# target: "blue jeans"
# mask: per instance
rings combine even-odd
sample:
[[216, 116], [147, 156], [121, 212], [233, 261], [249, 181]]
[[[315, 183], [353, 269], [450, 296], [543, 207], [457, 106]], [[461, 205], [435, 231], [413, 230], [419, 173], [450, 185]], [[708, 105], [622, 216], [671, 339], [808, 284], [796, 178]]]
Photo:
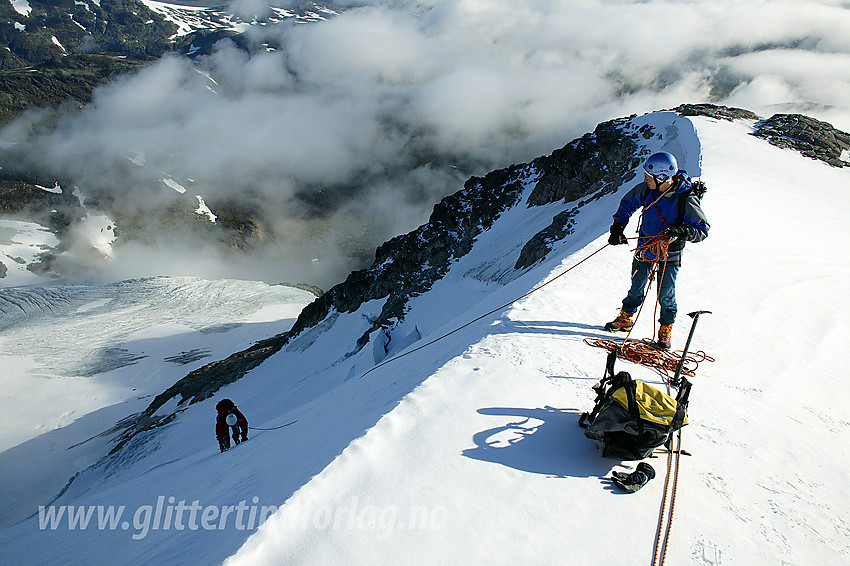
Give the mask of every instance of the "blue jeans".
[[[677, 308], [675, 296], [675, 283], [679, 267], [680, 266], [660, 263], [658, 267], [657, 279], [663, 275], [658, 292], [658, 300], [660, 307], [660, 313], [659, 324], [664, 325], [673, 324], [676, 318]], [[622, 307], [625, 312], [631, 314], [635, 313], [643, 302], [649, 277], [653, 264], [634, 258], [632, 268], [632, 284], [627, 296], [623, 301]]]

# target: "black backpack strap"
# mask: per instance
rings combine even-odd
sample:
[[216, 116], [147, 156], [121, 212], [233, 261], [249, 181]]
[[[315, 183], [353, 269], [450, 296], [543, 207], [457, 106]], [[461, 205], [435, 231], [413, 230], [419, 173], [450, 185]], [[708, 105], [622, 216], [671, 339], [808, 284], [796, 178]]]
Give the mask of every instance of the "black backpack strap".
[[606, 361], [606, 375], [613, 378], [614, 374], [614, 366], [617, 359], [617, 350], [612, 350], [609, 354]]
[[688, 402], [692, 384], [686, 378], [682, 377], [678, 393], [676, 398], [677, 404], [676, 412], [671, 423], [671, 431], [675, 431], [682, 427], [687, 411]]
[[[625, 391], [628, 405], [627, 409], [632, 419], [637, 425], [638, 440], [642, 439], [644, 435], [644, 423], [640, 416], [640, 408], [636, 399], [636, 393], [637, 383], [625, 372], [621, 372], [621, 374], [625, 373], [628, 379], [621, 386]], [[642, 459], [643, 457], [637, 447], [633, 447], [628, 449], [636, 459]]]
[[578, 423], [580, 427], [587, 428], [593, 421], [601, 410], [610, 388], [609, 387], [612, 383], [614, 379], [614, 366], [617, 358], [617, 354], [616, 350], [612, 350], [609, 354], [606, 361], [605, 373], [602, 378], [597, 384], [592, 387], [597, 394], [592, 411], [589, 413], [586, 412], [582, 414]]
[[689, 196], [693, 194], [699, 203], [707, 190], [705, 183], [701, 180], [697, 180], [692, 182], [690, 188], [677, 195], [678, 214], [675, 226], [681, 226], [684, 221], [684, 210], [686, 202]]
[[640, 413], [638, 404], [636, 398], [636, 382], [630, 379], [622, 385], [622, 386], [626, 394], [628, 406], [627, 409], [632, 418], [640, 423]]
[[674, 226], [682, 226], [684, 219], [685, 213], [684, 211], [686, 202], [693, 189], [688, 189], [681, 193], [676, 195], [677, 200], [678, 214]]

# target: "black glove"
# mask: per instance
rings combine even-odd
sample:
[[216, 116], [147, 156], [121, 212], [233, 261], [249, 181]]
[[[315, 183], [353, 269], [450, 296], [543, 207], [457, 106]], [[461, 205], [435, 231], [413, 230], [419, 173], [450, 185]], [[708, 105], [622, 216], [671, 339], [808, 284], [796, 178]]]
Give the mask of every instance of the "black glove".
[[627, 239], [624, 235], [623, 230], [624, 232], [625, 225], [618, 222], [614, 222], [610, 229], [610, 234], [607, 242], [611, 245], [627, 244]]
[[613, 483], [622, 489], [629, 492], [635, 492], [642, 488], [649, 481], [655, 477], [655, 471], [648, 463], [640, 462], [635, 471], [629, 474], [625, 474], [621, 472], [612, 472], [612, 479]]
[[683, 226], [677, 226], [675, 227], [671, 227], [664, 231], [663, 236], [667, 238], [678, 239], [685, 241], [689, 238], [689, 232], [687, 228]]

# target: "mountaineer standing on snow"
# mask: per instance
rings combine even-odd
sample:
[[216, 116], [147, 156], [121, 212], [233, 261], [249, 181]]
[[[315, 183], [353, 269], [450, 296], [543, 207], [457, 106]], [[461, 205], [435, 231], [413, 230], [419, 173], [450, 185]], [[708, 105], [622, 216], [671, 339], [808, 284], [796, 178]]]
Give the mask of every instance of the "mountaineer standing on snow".
[[230, 432], [232, 429], [232, 435], [235, 445], [247, 440], [248, 422], [244, 414], [240, 412], [233, 401], [229, 399], [223, 399], [217, 403], [216, 408], [217, 412], [216, 425], [216, 436], [222, 453], [230, 448]]
[[[709, 225], [700, 206], [700, 195], [695, 193], [685, 171], [679, 169], [675, 157], [669, 153], [661, 152], [650, 155], [644, 165], [645, 180], [630, 190], [621, 200], [610, 230], [609, 245], [627, 244], [624, 229], [633, 213], [642, 207], [639, 231], [638, 245], [632, 265], [632, 284], [617, 318], [605, 325], [605, 330], [629, 332], [632, 328], [634, 315], [644, 300], [646, 288], [654, 263], [658, 263], [660, 318], [656, 346], [669, 351], [671, 345], [672, 327], [676, 316], [675, 283], [681, 260], [682, 251], [687, 241], [698, 242], [706, 239]], [[664, 244], [668, 244], [666, 262], [662, 252]]]

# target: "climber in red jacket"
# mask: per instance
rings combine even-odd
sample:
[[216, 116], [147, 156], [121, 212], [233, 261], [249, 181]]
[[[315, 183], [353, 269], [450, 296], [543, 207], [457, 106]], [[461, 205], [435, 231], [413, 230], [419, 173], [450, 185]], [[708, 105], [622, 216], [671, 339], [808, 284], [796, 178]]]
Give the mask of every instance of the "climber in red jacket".
[[230, 435], [228, 429], [232, 429], [232, 435], [235, 445], [247, 440], [248, 422], [244, 414], [240, 412], [233, 401], [229, 399], [223, 399], [217, 403], [216, 408], [217, 412], [216, 423], [216, 436], [222, 453], [230, 448]]

